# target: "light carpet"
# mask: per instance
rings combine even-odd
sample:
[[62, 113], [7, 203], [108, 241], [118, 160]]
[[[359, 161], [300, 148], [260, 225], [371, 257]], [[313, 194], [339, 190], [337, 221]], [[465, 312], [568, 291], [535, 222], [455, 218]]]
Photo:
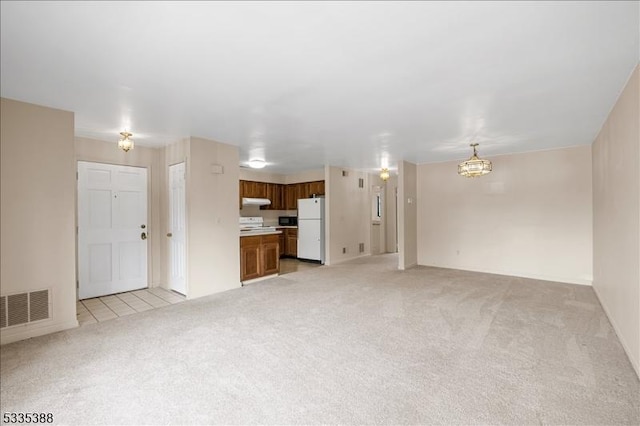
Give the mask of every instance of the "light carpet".
[[640, 384], [591, 287], [419, 266], [408, 271], [396, 271], [397, 255], [383, 255], [297, 272], [216, 295], [8, 345], [1, 347], [1, 412], [52, 412], [56, 423], [69, 424], [640, 424]]

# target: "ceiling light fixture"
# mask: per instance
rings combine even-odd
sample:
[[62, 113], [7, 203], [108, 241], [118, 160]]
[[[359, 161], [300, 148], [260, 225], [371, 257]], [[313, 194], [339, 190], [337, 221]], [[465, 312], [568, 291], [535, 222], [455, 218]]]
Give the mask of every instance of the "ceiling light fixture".
[[380, 174], [380, 178], [384, 181], [386, 182], [389, 178], [390, 176], [389, 169], [387, 168], [382, 168]]
[[120, 132], [121, 137], [118, 142], [118, 148], [119, 148], [126, 152], [134, 148], [134, 141], [129, 137], [133, 136], [132, 133], [126, 132], [128, 131], [122, 131], [124, 132]]
[[248, 163], [249, 167], [256, 169], [260, 169], [265, 167], [266, 164], [264, 160], [256, 159], [252, 160], [251, 159]]
[[469, 145], [473, 148], [473, 153], [472, 157], [468, 160], [463, 162], [458, 165], [458, 174], [465, 177], [477, 177], [482, 176], [491, 172], [492, 170], [492, 165], [491, 161], [478, 158], [476, 147], [480, 144], [476, 143], [473, 143]]

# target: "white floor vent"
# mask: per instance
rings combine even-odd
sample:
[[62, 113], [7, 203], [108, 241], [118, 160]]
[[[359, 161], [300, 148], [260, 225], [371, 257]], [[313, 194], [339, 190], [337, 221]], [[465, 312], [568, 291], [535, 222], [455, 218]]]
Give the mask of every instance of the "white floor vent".
[[16, 325], [24, 324], [49, 318], [49, 289], [3, 296], [0, 297], [0, 328], [10, 327]]

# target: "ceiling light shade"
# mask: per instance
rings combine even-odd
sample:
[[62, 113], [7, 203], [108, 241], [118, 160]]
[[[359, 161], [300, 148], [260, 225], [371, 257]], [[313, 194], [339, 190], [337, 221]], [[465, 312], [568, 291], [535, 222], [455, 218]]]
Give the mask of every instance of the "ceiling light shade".
[[473, 153], [472, 157], [468, 160], [463, 162], [458, 165], [458, 174], [465, 177], [477, 177], [485, 175], [492, 171], [492, 165], [491, 161], [481, 159], [478, 157], [476, 148], [479, 144], [478, 143], [470, 144], [473, 149]]
[[255, 160], [250, 160], [248, 163], [249, 167], [253, 168], [258, 169], [264, 168], [266, 164], [264, 160], [254, 159]]
[[129, 138], [133, 135], [131, 133], [124, 131], [120, 133], [121, 137], [118, 142], [118, 148], [119, 148], [126, 152], [134, 148], [134, 141]]
[[387, 168], [382, 168], [381, 172], [380, 173], [380, 178], [384, 181], [386, 182], [389, 178], [390, 176], [389, 169]]

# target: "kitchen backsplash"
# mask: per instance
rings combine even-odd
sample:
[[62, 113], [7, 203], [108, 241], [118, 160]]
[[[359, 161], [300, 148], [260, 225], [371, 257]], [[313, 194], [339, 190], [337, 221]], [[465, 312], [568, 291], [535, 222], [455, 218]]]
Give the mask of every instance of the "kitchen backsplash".
[[278, 226], [278, 216], [297, 216], [297, 210], [260, 210], [259, 206], [244, 206], [239, 212], [241, 217], [255, 216], [259, 216], [263, 217], [264, 221], [264, 225], [269, 226]]

